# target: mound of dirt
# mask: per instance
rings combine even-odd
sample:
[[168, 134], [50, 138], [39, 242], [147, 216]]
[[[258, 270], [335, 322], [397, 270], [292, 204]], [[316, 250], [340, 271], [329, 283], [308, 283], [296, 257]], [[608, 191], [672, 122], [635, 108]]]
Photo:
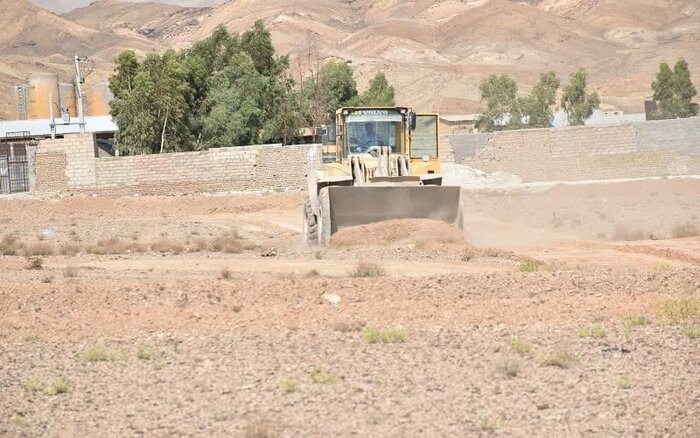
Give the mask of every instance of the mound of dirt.
[[462, 231], [444, 222], [427, 219], [399, 219], [345, 228], [340, 230], [332, 236], [331, 243], [332, 247], [375, 246], [394, 244], [420, 243], [424, 244], [458, 244], [465, 243]]

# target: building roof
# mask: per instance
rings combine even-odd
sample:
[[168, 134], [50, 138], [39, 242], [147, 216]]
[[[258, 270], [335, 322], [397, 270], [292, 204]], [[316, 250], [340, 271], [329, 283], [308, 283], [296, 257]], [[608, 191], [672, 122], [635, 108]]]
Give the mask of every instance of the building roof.
[[[33, 119], [28, 120], [0, 121], [0, 138], [6, 138], [14, 133], [23, 132], [29, 132], [31, 137], [49, 137], [52, 133], [50, 119]], [[114, 133], [118, 131], [118, 128], [111, 116], [85, 116], [85, 131], [91, 133]], [[56, 134], [61, 135], [81, 132], [77, 117], [72, 117], [70, 125], [61, 125], [61, 119], [56, 119]]]

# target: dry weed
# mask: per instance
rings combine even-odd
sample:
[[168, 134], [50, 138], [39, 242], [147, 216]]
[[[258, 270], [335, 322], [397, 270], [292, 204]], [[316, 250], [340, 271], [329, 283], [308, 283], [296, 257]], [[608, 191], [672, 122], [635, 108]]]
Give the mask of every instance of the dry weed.
[[383, 329], [372, 326], [365, 327], [364, 336], [366, 341], [371, 344], [378, 343], [404, 343], [407, 339], [407, 334], [405, 328], [398, 326], [393, 328]]
[[18, 236], [10, 235], [9, 234], [4, 236], [2, 240], [0, 240], [0, 254], [10, 256], [14, 256], [23, 255], [24, 251], [25, 244], [19, 240]]
[[690, 295], [666, 299], [660, 302], [658, 306], [658, 310], [661, 317], [668, 322], [672, 324], [676, 324], [694, 321], [700, 321], [700, 298]]
[[220, 236], [213, 239], [210, 246], [211, 250], [215, 252], [221, 252], [235, 254], [239, 254], [243, 252], [244, 248], [240, 238], [236, 233], [230, 236]]
[[358, 261], [354, 269], [349, 273], [353, 277], [363, 278], [372, 277], [380, 277], [386, 275], [386, 271], [379, 263], [370, 261]]
[[43, 269], [43, 259], [39, 258], [30, 258], [28, 261], [27, 269], [30, 270], [39, 270]]
[[509, 340], [508, 344], [511, 349], [517, 353], [522, 356], [529, 355], [532, 350], [532, 345], [525, 340], [521, 338], [516, 337]]
[[74, 278], [78, 276], [79, 272], [78, 268], [74, 266], [69, 266], [64, 269], [63, 273], [64, 277], [70, 278]]
[[184, 251], [184, 247], [180, 243], [176, 242], [166, 239], [161, 239], [151, 244], [151, 249], [153, 252], [178, 254]]
[[560, 367], [558, 368], [566, 369], [579, 361], [577, 356], [571, 353], [567, 352], [559, 352], [547, 357], [542, 361], [542, 365], [547, 366]]
[[30, 257], [39, 256], [46, 256], [54, 254], [54, 249], [52, 245], [48, 243], [44, 242], [37, 242], [32, 244], [26, 245], [22, 251], [23, 255]]
[[82, 249], [80, 245], [72, 243], [67, 243], [62, 245], [61, 245], [59, 249], [59, 253], [62, 255], [69, 256], [74, 256], [80, 253]]

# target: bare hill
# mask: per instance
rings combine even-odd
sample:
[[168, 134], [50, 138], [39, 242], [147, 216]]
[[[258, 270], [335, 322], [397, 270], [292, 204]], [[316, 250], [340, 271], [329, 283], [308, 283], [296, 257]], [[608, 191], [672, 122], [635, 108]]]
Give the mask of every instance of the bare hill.
[[[0, 0], [14, 9], [2, 17], [7, 29], [0, 40], [2, 53], [43, 58], [56, 53], [71, 53], [78, 50], [95, 58], [102, 76], [106, 76], [111, 68], [110, 62], [120, 49], [130, 46], [142, 52], [165, 47], [183, 47], [208, 35], [220, 23], [236, 33], [247, 29], [259, 18], [271, 29], [277, 50], [300, 60], [300, 66], [330, 57], [352, 60], [362, 86], [378, 70], [384, 71], [396, 86], [398, 101], [421, 109], [455, 113], [478, 111], [477, 84], [480, 79], [491, 73], [506, 73], [515, 76], [524, 90], [535, 82], [540, 72], [552, 69], [564, 78], [579, 65], [589, 69], [591, 85], [601, 94], [604, 106], [642, 112], [644, 98], [651, 93], [650, 84], [660, 61], [685, 57], [691, 65], [696, 83], [700, 82], [700, 0], [628, 0], [534, 0], [521, 2], [505, 0], [417, 0], [409, 1], [387, 0], [324, 1], [306, 0], [235, 0], [204, 8], [185, 8], [149, 2], [132, 5], [123, 0], [102, 0], [59, 17], [21, 1]], [[178, 2], [189, 6], [202, 4], [197, 0], [185, 0]], [[298, 64], [293, 62], [295, 75], [299, 72]]]

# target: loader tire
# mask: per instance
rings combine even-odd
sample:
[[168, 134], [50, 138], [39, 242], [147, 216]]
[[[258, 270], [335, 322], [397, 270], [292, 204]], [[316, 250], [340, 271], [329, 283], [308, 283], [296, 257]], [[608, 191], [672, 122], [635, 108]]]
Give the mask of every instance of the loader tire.
[[306, 196], [304, 200], [303, 219], [303, 228], [304, 238], [306, 243], [312, 245], [318, 245], [318, 223], [311, 204], [311, 200], [309, 196]]
[[317, 224], [318, 244], [322, 247], [327, 247], [330, 243], [332, 226], [331, 222], [330, 205], [329, 189], [325, 187], [320, 190], [318, 198], [319, 198], [319, 220]]

